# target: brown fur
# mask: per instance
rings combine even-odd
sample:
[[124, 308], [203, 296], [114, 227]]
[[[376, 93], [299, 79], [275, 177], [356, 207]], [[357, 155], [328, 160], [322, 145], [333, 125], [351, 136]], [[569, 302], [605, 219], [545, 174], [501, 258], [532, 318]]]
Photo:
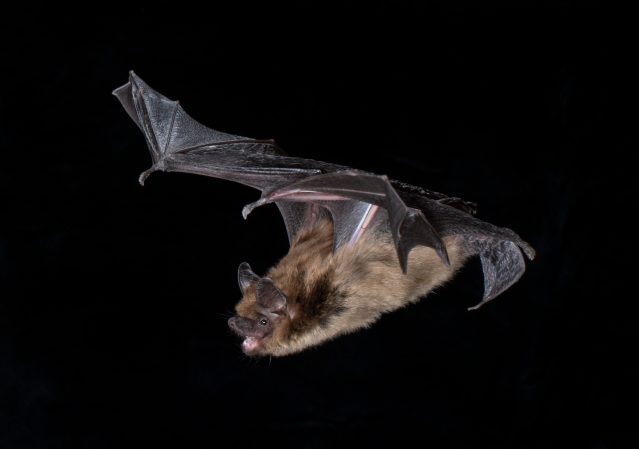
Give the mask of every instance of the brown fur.
[[[343, 246], [333, 254], [333, 226], [329, 220], [323, 220], [315, 227], [301, 233], [292, 244], [289, 253], [274, 267], [267, 274], [287, 297], [288, 317], [264, 343], [264, 353], [278, 356], [297, 352], [343, 334], [371, 325], [384, 313], [394, 310], [416, 301], [434, 288], [449, 280], [463, 264], [465, 258], [457, 241], [452, 237], [444, 238], [451, 264], [448, 268], [440, 259], [433, 249], [421, 246], [416, 247], [410, 252], [407, 275], [401, 272], [395, 249], [388, 235], [384, 233], [367, 232], [354, 246]], [[255, 302], [255, 287], [250, 287], [236, 308], [239, 315], [251, 318], [256, 317]]]

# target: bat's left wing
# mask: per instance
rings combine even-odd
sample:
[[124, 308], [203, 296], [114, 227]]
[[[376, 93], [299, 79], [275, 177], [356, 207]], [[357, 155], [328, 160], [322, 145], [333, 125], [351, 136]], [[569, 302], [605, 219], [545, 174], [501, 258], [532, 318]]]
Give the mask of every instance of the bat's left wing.
[[[398, 193], [409, 207], [421, 210], [441, 237], [454, 236], [459, 237], [466, 253], [470, 255], [479, 255], [484, 275], [484, 292], [482, 301], [470, 309], [475, 309], [498, 296], [519, 280], [525, 271], [526, 267], [523, 254], [531, 260], [535, 258], [535, 250], [511, 229], [496, 226], [478, 219], [467, 213], [466, 207], [452, 207], [446, 199], [434, 200], [411, 186], [398, 185]], [[457, 200], [455, 205], [460, 206]]]
[[354, 242], [376, 217], [380, 207], [386, 211], [400, 265], [404, 273], [406, 272], [408, 256], [411, 249], [418, 245], [428, 246], [436, 251], [444, 263], [449, 264], [446, 248], [438, 233], [425, 217], [421, 210], [407, 207], [391, 184], [387, 177], [354, 170], [346, 170], [336, 172], [311, 176], [270, 191], [263, 195], [260, 200], [245, 207], [243, 212], [245, 216], [255, 207], [271, 202], [298, 202], [303, 201], [321, 205], [331, 213], [336, 229], [336, 247]]

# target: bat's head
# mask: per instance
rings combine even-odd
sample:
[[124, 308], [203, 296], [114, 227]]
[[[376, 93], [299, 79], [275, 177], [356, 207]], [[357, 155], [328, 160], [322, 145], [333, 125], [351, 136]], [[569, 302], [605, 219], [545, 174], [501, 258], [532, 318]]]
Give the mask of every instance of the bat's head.
[[228, 324], [231, 329], [243, 338], [242, 349], [245, 354], [250, 356], [274, 354], [282, 331], [289, 319], [287, 311], [287, 297], [268, 277], [261, 278], [255, 274], [247, 263], [242, 263], [238, 270], [238, 279], [243, 296], [237, 307], [238, 315], [229, 319]]

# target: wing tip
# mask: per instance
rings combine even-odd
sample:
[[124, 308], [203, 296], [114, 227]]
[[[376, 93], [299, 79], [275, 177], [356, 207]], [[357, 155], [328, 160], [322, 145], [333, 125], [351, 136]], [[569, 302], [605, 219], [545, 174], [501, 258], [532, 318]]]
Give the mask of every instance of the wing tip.
[[142, 83], [145, 84], [143, 80], [132, 70], [131, 70], [128, 72], [129, 76], [129, 82], [131, 82], [133, 84], [138, 84]]
[[131, 84], [130, 81], [126, 81], [128, 82], [123, 85], [118, 87], [111, 92], [112, 95], [118, 98], [120, 98], [124, 95], [125, 95], [127, 91], [131, 88]]
[[[477, 304], [467, 309], [469, 311], [473, 311], [478, 309], [487, 303], [491, 301], [509, 289], [521, 279], [526, 270], [526, 265], [522, 254], [522, 250], [530, 259], [530, 256], [521, 244], [510, 241], [513, 249], [518, 255], [516, 259], [518, 261], [517, 265], [519, 269], [515, 272], [514, 276], [505, 284], [495, 289], [492, 281], [487, 278], [488, 275], [484, 268], [484, 294], [482, 300]], [[534, 258], [534, 249], [523, 242], [532, 253]], [[482, 259], [482, 265], [484, 262]]]
[[532, 246], [527, 243], [522, 241], [519, 245], [518, 245], [527, 257], [531, 261], [535, 259], [536, 255], [537, 255], [535, 250]]

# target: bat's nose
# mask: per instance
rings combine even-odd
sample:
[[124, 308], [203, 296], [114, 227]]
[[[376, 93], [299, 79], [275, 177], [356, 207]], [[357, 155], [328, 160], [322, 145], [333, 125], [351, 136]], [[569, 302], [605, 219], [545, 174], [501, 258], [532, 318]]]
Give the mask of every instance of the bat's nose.
[[247, 327], [246, 318], [236, 316], [229, 319], [227, 323], [231, 330], [240, 336], [246, 336], [247, 332]]

